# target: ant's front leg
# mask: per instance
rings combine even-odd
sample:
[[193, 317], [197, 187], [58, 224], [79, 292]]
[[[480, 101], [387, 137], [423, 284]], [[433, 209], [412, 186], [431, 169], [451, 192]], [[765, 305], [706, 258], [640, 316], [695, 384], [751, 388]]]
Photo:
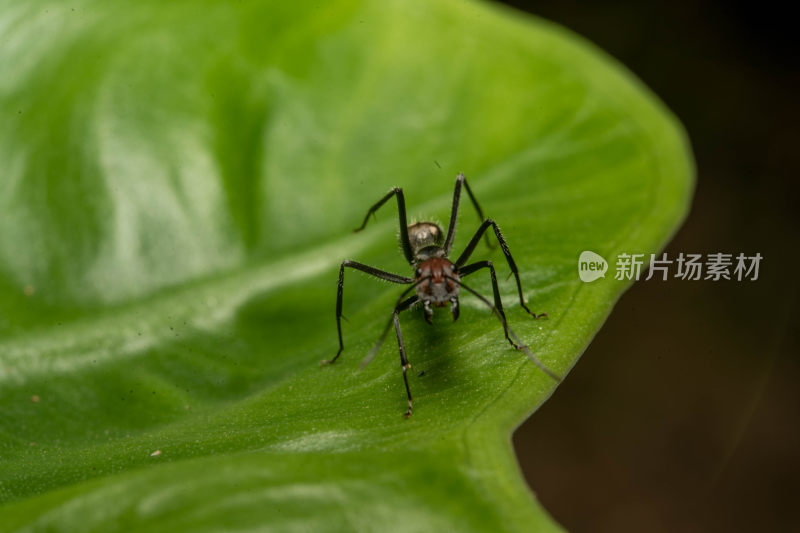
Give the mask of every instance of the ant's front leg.
[[[491, 219], [487, 219], [482, 224], [470, 241], [462, 254], [455, 262], [456, 268], [463, 273], [463, 269], [468, 267], [461, 267], [469, 258], [484, 232], [491, 226], [493, 229], [511, 271], [516, 281], [520, 304], [529, 314], [535, 318], [546, 318], [548, 314], [544, 313], [537, 314], [531, 311], [526, 304], [521, 287], [521, 281], [519, 275], [517, 266], [511, 254], [506, 241], [495, 221]], [[480, 264], [476, 263], [469, 267]], [[475, 268], [482, 268], [482, 265]]]
[[[462, 267], [459, 271], [459, 275], [463, 278], [476, 271], [483, 268], [488, 268], [490, 272], [494, 301], [494, 305], [493, 309], [497, 314], [503, 326], [505, 337], [512, 346], [520, 351], [521, 347], [513, 341], [509, 335], [509, 330], [500, 295], [495, 270], [491, 261], [481, 261]], [[463, 282], [460, 286], [464, 287]]]
[[407, 372], [411, 367], [407, 357], [399, 322], [399, 313], [407, 309], [417, 301], [418, 297], [415, 295], [402, 303], [395, 307], [393, 314], [393, 321], [397, 337], [401, 361], [404, 382], [407, 394], [408, 404], [408, 408], [404, 417], [409, 418], [412, 414], [412, 398], [408, 381]]
[[336, 320], [339, 344], [339, 348], [335, 356], [330, 360], [322, 360], [321, 365], [334, 363], [342, 353], [343, 349], [343, 343], [341, 326], [343, 295], [344, 269], [347, 267], [359, 270], [377, 278], [394, 283], [403, 284], [415, 283], [413, 279], [384, 271], [354, 261], [344, 260], [340, 267], [338, 281], [336, 312]]

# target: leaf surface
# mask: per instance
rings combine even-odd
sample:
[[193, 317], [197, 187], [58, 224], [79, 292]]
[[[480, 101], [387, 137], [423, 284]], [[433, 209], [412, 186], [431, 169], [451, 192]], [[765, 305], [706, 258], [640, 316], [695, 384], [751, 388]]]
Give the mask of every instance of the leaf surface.
[[[336, 366], [319, 367], [337, 349], [334, 311], [338, 265], [349, 258], [403, 275], [412, 275], [397, 246], [397, 208], [389, 202], [362, 233], [350, 232], [389, 186], [403, 186], [411, 218], [447, 221], [456, 172], [464, 171], [486, 214], [499, 222], [516, 261], [531, 308], [550, 317], [535, 321], [518, 306], [514, 281], [499, 249], [480, 244], [472, 257], [494, 261], [510, 326], [551, 370], [566, 376], [629, 283], [607, 277], [586, 285], [577, 277], [577, 257], [585, 249], [612, 260], [621, 252], [649, 254], [659, 251], [686, 213], [691, 195], [693, 167], [682, 129], [657, 100], [621, 67], [575, 35], [545, 22], [474, 2], [335, 1], [166, 3], [77, 0], [73, 2], [0, 1], [0, 346], [0, 530], [103, 531], [331, 530], [479, 531], [560, 529], [532, 499], [510, 449], [510, 432], [551, 394], [557, 384], [506, 343], [499, 322], [477, 298], [464, 294], [458, 323], [441, 310], [430, 328], [416, 310], [401, 316], [416, 410], [409, 421], [396, 346], [390, 337], [369, 367], [358, 368], [388, 319], [401, 288], [349, 271], [345, 280], [344, 354]], [[481, 222], [468, 202], [463, 202], [454, 250], [460, 252]], [[490, 275], [484, 270], [470, 276], [469, 285], [490, 297]]]

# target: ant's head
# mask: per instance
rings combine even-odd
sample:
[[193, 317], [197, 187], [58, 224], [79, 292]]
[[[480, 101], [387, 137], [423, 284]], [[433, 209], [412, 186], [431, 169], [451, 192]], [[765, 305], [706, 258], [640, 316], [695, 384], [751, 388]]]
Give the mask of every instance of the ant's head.
[[443, 232], [440, 226], [432, 222], [419, 222], [408, 225], [408, 231], [409, 241], [412, 249], [416, 252], [430, 246], [441, 246], [444, 240]]

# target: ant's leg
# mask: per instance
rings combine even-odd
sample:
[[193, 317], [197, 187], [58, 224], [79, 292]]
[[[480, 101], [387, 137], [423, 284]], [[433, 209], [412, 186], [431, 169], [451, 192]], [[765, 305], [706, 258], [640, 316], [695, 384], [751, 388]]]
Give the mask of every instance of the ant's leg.
[[408, 233], [408, 228], [406, 210], [404, 197], [402, 189], [398, 187], [394, 187], [383, 197], [369, 209], [361, 226], [353, 230], [355, 232], [361, 231], [366, 225], [370, 216], [374, 214], [377, 210], [393, 196], [396, 195], [399, 215], [400, 233], [400, 240], [402, 249], [409, 264], [413, 264], [414, 261], [413, 252], [411, 248]]
[[[520, 346], [511, 339], [509, 335], [509, 330], [500, 295], [495, 270], [490, 260], [473, 263], [462, 268], [458, 272], [462, 278], [480, 269], [485, 268], [489, 268], [492, 285], [494, 301], [494, 308], [503, 326], [505, 337], [513, 347], [519, 350]], [[464, 287], [463, 282], [460, 286]]]
[[404, 382], [407, 393], [408, 403], [408, 409], [405, 415], [406, 419], [412, 415], [412, 398], [407, 377], [407, 371], [411, 366], [407, 358], [403, 339], [399, 322], [399, 313], [412, 305], [417, 301], [418, 297], [415, 295], [398, 305], [395, 309], [392, 317], [397, 337], [401, 361]]
[[520, 279], [517, 266], [512, 257], [506, 242], [496, 223], [491, 219], [487, 219], [482, 224], [470, 241], [462, 254], [454, 263], [458, 270], [469, 258], [481, 237], [490, 225], [492, 227], [508, 264], [515, 278], [519, 296], [520, 304], [527, 312], [535, 318], [547, 317], [546, 313], [539, 314], [533, 313], [527, 306], [522, 292]]
[[[444, 246], [446, 256], [450, 255], [451, 250], [455, 235], [462, 183], [465, 188], [469, 197], [479, 216], [480, 220], [484, 220], [483, 212], [472, 192], [463, 173], [459, 173], [457, 177], [453, 196], [453, 200], [448, 230]], [[492, 246], [487, 235], [487, 245]]]
[[344, 273], [345, 267], [356, 269], [383, 280], [400, 284], [405, 284], [414, 283], [413, 279], [383, 271], [354, 261], [344, 260], [340, 267], [338, 282], [336, 310], [336, 318], [339, 346], [337, 353], [333, 359], [329, 360], [323, 360], [322, 364], [333, 364], [343, 351], [343, 344], [341, 327], [342, 307]]
[[[480, 294], [466, 285], [461, 280], [448, 276], [445, 278], [459, 284], [461, 288], [465, 289], [481, 300], [485, 304], [494, 312], [500, 321], [504, 329], [505, 336], [512, 346], [518, 350], [522, 351], [531, 359], [534, 364], [546, 374], [557, 382], [561, 381], [562, 378], [549, 369], [532, 353], [527, 345], [522, 344], [520, 340], [508, 325], [504, 313], [503, 314], [497, 287], [496, 276], [492, 275], [492, 279], [496, 305], [493, 307], [491, 303], [484, 297]], [[490, 270], [493, 274], [493, 267], [489, 263]], [[477, 266], [473, 271], [483, 267]], [[479, 265], [478, 263], [469, 266]]]
[[[490, 272], [495, 302], [495, 306], [503, 313], [502, 304], [499, 293], [495, 269], [494, 269], [492, 261], [481, 261], [467, 265], [458, 270], [458, 272], [461, 277], [465, 277], [482, 268], [489, 268]], [[547, 317], [546, 313], [542, 313], [538, 315], [531, 313], [536, 318]]]
[[[390, 317], [374, 346], [361, 362], [361, 368], [363, 368], [370, 363], [377, 353], [385, 340], [385, 338], [393, 322], [393, 317]], [[418, 297], [416, 294], [404, 302], [404, 299], [410, 291], [414, 290], [419, 284], [432, 278], [428, 276], [418, 280], [412, 285], [405, 290], [403, 292], [398, 299], [395, 307], [402, 307], [404, 310], [410, 307], [418, 301]]]

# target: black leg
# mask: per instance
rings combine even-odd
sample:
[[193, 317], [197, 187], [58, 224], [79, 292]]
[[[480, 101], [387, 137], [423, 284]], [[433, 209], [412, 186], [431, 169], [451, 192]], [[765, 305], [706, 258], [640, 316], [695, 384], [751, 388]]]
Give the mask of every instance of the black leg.
[[[455, 235], [462, 183], [465, 188], [469, 197], [479, 216], [480, 220], [484, 220], [483, 212], [472, 192], [463, 174], [459, 173], [456, 179], [451, 212], [448, 230], [444, 246], [446, 256], [450, 255]], [[491, 248], [491, 244], [487, 235], [487, 243]]]
[[412, 399], [407, 378], [407, 369], [411, 368], [406, 356], [404, 344], [399, 325], [399, 313], [410, 308], [418, 301], [418, 296], [414, 295], [402, 301], [402, 299], [408, 291], [407, 289], [403, 294], [395, 307], [390, 320], [387, 326], [382, 333], [378, 341], [362, 363], [362, 368], [370, 362], [382, 344], [390, 326], [394, 324], [398, 340], [401, 359], [401, 363], [408, 400], [408, 410], [405, 415], [407, 417], [411, 416], [412, 408]]
[[337, 353], [332, 360], [323, 360], [322, 364], [331, 364], [335, 362], [343, 351], [343, 344], [341, 326], [342, 308], [344, 273], [345, 267], [356, 269], [383, 280], [394, 283], [403, 284], [415, 283], [413, 279], [383, 271], [354, 261], [344, 260], [340, 267], [338, 282], [336, 310], [336, 318], [339, 346]]
[[[464, 284], [464, 282], [446, 275], [446, 278], [457, 283], [463, 288], [478, 298], [493, 311], [500, 321], [504, 329], [505, 336], [511, 345], [516, 349], [522, 351], [531, 359], [534, 364], [546, 374], [557, 382], [561, 382], [561, 377], [556, 374], [545, 366], [530, 350], [528, 346], [523, 344], [508, 325], [501, 306], [493, 306], [487, 299], [477, 292]], [[495, 292], [496, 305], [500, 303], [499, 294], [497, 293], [496, 276], [493, 282]]]
[[404, 382], [407, 394], [408, 404], [408, 409], [405, 415], [406, 419], [412, 415], [412, 399], [406, 371], [412, 368], [407, 358], [399, 322], [399, 313], [410, 306], [402, 307], [407, 302], [415, 303], [418, 297], [415, 295], [396, 307], [393, 313], [393, 321], [398, 342], [399, 349]]
[[[509, 335], [509, 330], [500, 295], [495, 270], [491, 261], [486, 260], [474, 263], [466, 266], [459, 270], [459, 275], [463, 277], [483, 268], [489, 268], [492, 285], [494, 301], [493, 309], [503, 325], [505, 337], [514, 348], [521, 349], [519, 345], [513, 341]], [[476, 295], [475, 291], [465, 286], [462, 281], [461, 286]], [[477, 295], [482, 299], [482, 295]]]
[[[432, 276], [427, 276], [415, 281], [413, 285], [404, 290], [398, 299], [395, 308], [399, 307], [403, 307], [403, 311], [415, 304], [418, 300], [417, 294], [404, 301], [408, 293], [416, 288], [421, 283], [430, 280]], [[375, 356], [382, 345], [389, 330], [393, 323], [393, 316], [391, 316], [374, 346], [361, 362], [361, 368], [363, 368], [369, 364]]]
[[413, 253], [409, 242], [407, 218], [404, 196], [402, 189], [398, 187], [394, 187], [383, 197], [369, 209], [361, 226], [355, 229], [354, 232], [361, 231], [366, 225], [370, 216], [374, 214], [377, 210], [393, 196], [396, 195], [399, 215], [400, 233], [400, 241], [403, 252], [409, 264], [413, 264], [414, 260]]
[[464, 251], [455, 263], [456, 268], [461, 272], [462, 265], [467, 261], [474, 250], [481, 237], [490, 225], [492, 227], [509, 266], [515, 278], [519, 296], [520, 304], [527, 312], [535, 318], [547, 317], [546, 313], [539, 314], [533, 313], [527, 306], [522, 292], [520, 279], [517, 266], [512, 257], [506, 242], [496, 223], [491, 219], [487, 219], [482, 224], [470, 241]]
[[[462, 267], [458, 272], [461, 277], [465, 277], [483, 268], [489, 268], [492, 283], [495, 305], [502, 313], [502, 303], [500, 298], [495, 269], [494, 269], [492, 261], [481, 261]], [[535, 318], [547, 317], [547, 313], [536, 314], [532, 313], [528, 310]], [[521, 300], [521, 305], [527, 309]]]

